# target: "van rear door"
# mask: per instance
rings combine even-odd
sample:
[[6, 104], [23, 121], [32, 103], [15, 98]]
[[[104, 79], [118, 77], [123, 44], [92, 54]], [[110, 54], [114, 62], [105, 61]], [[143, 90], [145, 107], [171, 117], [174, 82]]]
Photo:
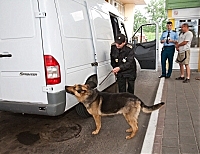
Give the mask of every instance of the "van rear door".
[[45, 92], [43, 92], [42, 87], [46, 85], [45, 76], [43, 55], [42, 40], [41, 36], [40, 17], [38, 2], [37, 0], [28, 0], [24, 1], [18, 0], [11, 1], [9, 0], [4, 1], [0, 1], [0, 65], [0, 102], [3, 101], [27, 102], [34, 103], [47, 103], [47, 96]]

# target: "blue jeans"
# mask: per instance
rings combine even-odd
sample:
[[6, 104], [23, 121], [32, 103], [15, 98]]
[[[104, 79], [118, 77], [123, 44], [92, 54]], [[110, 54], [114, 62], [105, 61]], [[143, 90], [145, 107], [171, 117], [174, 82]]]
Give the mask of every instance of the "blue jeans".
[[[175, 50], [175, 46], [166, 46], [168, 47], [163, 47], [163, 49], [161, 55], [161, 59], [162, 71], [162, 75], [165, 76], [170, 77], [172, 72], [173, 63], [173, 59]], [[167, 73], [166, 70], [166, 61], [168, 58], [169, 67]]]

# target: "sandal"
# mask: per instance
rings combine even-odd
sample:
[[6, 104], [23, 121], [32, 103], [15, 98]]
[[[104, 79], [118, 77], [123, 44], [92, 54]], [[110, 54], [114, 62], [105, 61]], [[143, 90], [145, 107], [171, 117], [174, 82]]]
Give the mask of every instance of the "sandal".
[[180, 77], [182, 76], [175, 78], [175, 80], [184, 80], [186, 78], [184, 77]]
[[200, 80], [200, 77], [196, 77], [195, 80]]
[[186, 78], [183, 82], [184, 83], [189, 83], [190, 81], [191, 80]]

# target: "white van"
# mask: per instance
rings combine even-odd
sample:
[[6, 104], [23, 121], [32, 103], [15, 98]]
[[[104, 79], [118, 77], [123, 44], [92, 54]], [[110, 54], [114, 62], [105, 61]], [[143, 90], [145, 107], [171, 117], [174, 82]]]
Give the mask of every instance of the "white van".
[[119, 33], [125, 33], [123, 20], [115, 8], [103, 0], [14, 0], [0, 1], [0, 92], [0, 110], [22, 113], [48, 115], [53, 116], [60, 115], [78, 103], [74, 96], [65, 93], [64, 85], [71, 85], [79, 83], [86, 83], [89, 81], [94, 81], [100, 91], [112, 85], [116, 80], [112, 73], [100, 86], [99, 84], [109, 73], [112, 69], [110, 62], [110, 46], [113, 42], [115, 36]]

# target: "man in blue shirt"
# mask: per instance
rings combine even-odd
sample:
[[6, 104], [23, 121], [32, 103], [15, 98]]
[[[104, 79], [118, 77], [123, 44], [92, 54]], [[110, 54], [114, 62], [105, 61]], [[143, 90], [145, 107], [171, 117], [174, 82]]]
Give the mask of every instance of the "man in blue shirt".
[[[177, 35], [176, 31], [172, 30], [172, 22], [170, 21], [168, 22], [167, 23], [167, 30], [163, 32], [160, 38], [160, 42], [163, 43], [163, 49], [161, 53], [161, 60], [162, 70], [162, 74], [158, 77], [160, 78], [164, 77], [166, 78], [170, 78], [172, 71], [173, 62], [173, 58], [175, 50], [175, 45], [178, 39], [178, 35]], [[168, 58], [168, 63], [169, 65], [167, 73], [166, 71], [166, 61]]]

